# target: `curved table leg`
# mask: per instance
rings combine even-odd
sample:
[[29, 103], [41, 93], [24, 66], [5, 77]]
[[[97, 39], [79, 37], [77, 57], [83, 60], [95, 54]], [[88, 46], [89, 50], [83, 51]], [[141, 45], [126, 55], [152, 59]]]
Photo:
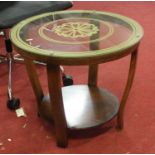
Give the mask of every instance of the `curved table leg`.
[[24, 59], [24, 63], [25, 61], [27, 71], [31, 84], [37, 100], [38, 105], [38, 109], [42, 101], [43, 95], [44, 97], [43, 91], [41, 87], [41, 85], [38, 78], [35, 66], [32, 60], [25, 58]]
[[124, 91], [122, 99], [120, 105], [119, 112], [118, 110], [117, 125], [118, 129], [123, 129], [123, 115], [127, 99], [132, 85], [135, 73], [137, 58], [138, 53], [137, 48], [131, 55], [130, 68], [129, 70], [127, 83]]
[[56, 65], [53, 65], [47, 64], [47, 70], [48, 80], [48, 84], [50, 99], [52, 106], [51, 104], [52, 110], [51, 108], [53, 115], [54, 122], [56, 133], [57, 145], [61, 147], [66, 147], [68, 144], [67, 129], [67, 125], [65, 117], [63, 102], [62, 96], [61, 85], [61, 77], [60, 66]]

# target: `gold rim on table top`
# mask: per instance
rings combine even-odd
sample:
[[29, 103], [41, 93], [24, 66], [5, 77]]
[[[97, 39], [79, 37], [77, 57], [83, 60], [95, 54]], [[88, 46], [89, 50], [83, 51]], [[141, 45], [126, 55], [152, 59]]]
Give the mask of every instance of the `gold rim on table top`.
[[[110, 54], [115, 53], [115, 54], [127, 49], [133, 46], [138, 43], [141, 39], [143, 35], [143, 30], [141, 26], [135, 21], [132, 19], [128, 18], [128, 17], [113, 13], [107, 12], [95, 11], [78, 10], [74, 11], [61, 11], [50, 13], [45, 13], [40, 15], [34, 16], [23, 21], [18, 24], [14, 27], [12, 29], [10, 35], [10, 37], [13, 43], [19, 48], [25, 51], [27, 51], [27, 53], [30, 53], [38, 55], [55, 57], [68, 58], [78, 58], [91, 57]], [[55, 51], [51, 49], [51, 50], [40, 49], [27, 44], [20, 38], [20, 30], [27, 24], [28, 24], [33, 21], [40, 18], [52, 15], [60, 14], [64, 13], [62, 14], [77, 13], [94, 13], [102, 15], [106, 15], [117, 18], [121, 20], [131, 26], [132, 30], [132, 35], [125, 41], [117, 45], [107, 48], [98, 50], [79, 52], [61, 52]]]

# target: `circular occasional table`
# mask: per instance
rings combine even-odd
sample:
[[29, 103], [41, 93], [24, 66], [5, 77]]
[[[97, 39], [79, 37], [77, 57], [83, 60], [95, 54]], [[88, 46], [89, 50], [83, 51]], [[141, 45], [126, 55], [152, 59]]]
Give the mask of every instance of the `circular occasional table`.
[[[123, 129], [123, 113], [126, 101], [133, 81], [136, 65], [138, 46], [143, 35], [143, 31], [140, 25], [135, 21], [124, 16], [107, 12], [91, 11], [85, 11], [80, 10], [76, 11], [65, 11], [43, 14], [26, 19], [15, 26], [11, 31], [10, 37], [16, 49], [24, 58], [28, 74], [37, 100], [39, 114], [49, 120], [53, 120], [56, 133], [56, 137], [57, 145], [61, 147], [66, 147], [68, 143], [68, 129], [84, 129], [100, 125], [110, 120], [117, 115], [117, 125], [119, 129]], [[127, 83], [120, 103], [117, 98], [117, 97], [105, 89], [98, 87], [97, 82], [98, 64], [103, 63], [121, 58], [131, 53], [131, 60]], [[85, 85], [74, 85], [65, 87], [61, 87], [61, 72], [60, 65], [68, 65], [72, 66], [81, 65], [89, 65], [88, 74], [88, 83]], [[34, 60], [46, 63], [48, 81], [49, 95], [44, 95], [36, 70], [34, 63]]]

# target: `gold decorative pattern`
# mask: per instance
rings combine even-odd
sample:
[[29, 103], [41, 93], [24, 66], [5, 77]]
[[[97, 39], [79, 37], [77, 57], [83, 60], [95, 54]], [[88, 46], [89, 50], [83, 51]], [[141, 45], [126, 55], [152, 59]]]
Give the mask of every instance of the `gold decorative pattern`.
[[[105, 25], [108, 29], [107, 33], [102, 36], [98, 35], [100, 36], [98, 38], [83, 40], [79, 40], [75, 38], [69, 38], [74, 40], [75, 41], [70, 41], [63, 39], [65, 40], [59, 40], [51, 37], [46, 34], [45, 32], [51, 33], [51, 32], [55, 33], [54, 31], [57, 26], [61, 26], [56, 24], [59, 22], [64, 21], [64, 19], [62, 19], [52, 22], [54, 21], [46, 23], [40, 27], [38, 32], [41, 38], [44, 38], [46, 40], [57, 43], [64, 44], [75, 45], [87, 43], [91, 43], [99, 41], [106, 39], [112, 35], [114, 31], [114, 30], [113, 26], [109, 23], [98, 19], [88, 18], [78, 18], [76, 17], [79, 23], [79, 20], [89, 20], [94, 21], [94, 23], [99, 23]], [[53, 28], [48, 28], [52, 25], [54, 25]], [[69, 18], [69, 20], [74, 20], [74, 18]], [[80, 23], [86, 23], [85, 21], [83, 22]], [[95, 33], [98, 34], [96, 33], [100, 31], [99, 30]], [[96, 25], [97, 29], [99, 29], [98, 27], [97, 27]], [[90, 23], [93, 25], [95, 24]], [[63, 23], [64, 24], [67, 22]], [[88, 21], [87, 23], [89, 24]], [[61, 35], [60, 37], [62, 37]]]
[[80, 38], [88, 37], [92, 36], [92, 35], [97, 33], [99, 31], [98, 27], [93, 24], [92, 24], [85, 22], [66, 22], [68, 23], [64, 23], [53, 28], [52, 31], [56, 33], [57, 35], [62, 36], [68, 38], [77, 38], [82, 37]]
[[[115, 18], [118, 20], [125, 21], [123, 22], [127, 24], [131, 28], [132, 32], [131, 36], [126, 40], [120, 43], [107, 48], [97, 50], [81, 52], [81, 51], [77, 52], [71, 51], [73, 52], [57, 52], [57, 50], [53, 51], [53, 50], [38, 48], [32, 46], [26, 43], [20, 35], [24, 28], [34, 21], [50, 16], [53, 13], [47, 13], [39, 15], [29, 18], [18, 24], [13, 28], [12, 29], [10, 35], [12, 41], [15, 45], [18, 48], [22, 50], [20, 51], [25, 51], [25, 53], [29, 53], [33, 55], [41, 55], [42, 57], [46, 56], [44, 57], [51, 56], [50, 57], [54, 56], [56, 58], [77, 58], [85, 60], [84, 58], [88, 57], [103, 56], [107, 56], [110, 54], [121, 54], [123, 49], [124, 53], [126, 48], [127, 52], [128, 51], [127, 49], [132, 46], [136, 44], [140, 41], [143, 36], [144, 33], [142, 27], [135, 21], [127, 17], [113, 13], [96, 11], [95, 13], [100, 17], [101, 16], [108, 16], [110, 19], [112, 16], [113, 20]], [[98, 41], [104, 40], [111, 36], [112, 35], [114, 30], [110, 23], [106, 22], [106, 21], [95, 18], [90, 18], [95, 21], [99, 21], [103, 23], [109, 27], [109, 30], [107, 34], [97, 39], [86, 41], [70, 42], [55, 40], [54, 39], [47, 36], [44, 33], [46, 26], [55, 22], [49, 22], [45, 24], [39, 28], [38, 32], [41, 38], [43, 38], [46, 40], [53, 42], [65, 44], [73, 44], [92, 43]], [[71, 10], [73, 11], [61, 11], [54, 14], [57, 15], [66, 15], [74, 13], [81, 15], [81, 14], [90, 13], [91, 16], [92, 11], [81, 10], [75, 11]], [[79, 17], [78, 19], [84, 19], [83, 17]]]

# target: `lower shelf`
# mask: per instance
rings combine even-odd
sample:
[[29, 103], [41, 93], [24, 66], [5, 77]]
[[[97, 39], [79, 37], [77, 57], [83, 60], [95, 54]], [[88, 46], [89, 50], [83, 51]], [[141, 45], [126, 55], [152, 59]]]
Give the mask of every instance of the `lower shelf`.
[[[114, 117], [117, 113], [119, 108], [119, 103], [118, 99], [114, 95], [107, 91], [107, 90], [95, 87], [90, 87], [86, 85], [74, 85], [70, 86], [64, 87], [62, 89], [63, 98], [63, 101], [68, 128], [75, 129], [81, 129], [88, 128], [100, 125], [108, 121]], [[42, 115], [48, 119], [52, 119], [51, 106], [49, 98], [49, 94], [43, 98], [43, 100], [40, 108], [40, 113], [42, 113]]]

